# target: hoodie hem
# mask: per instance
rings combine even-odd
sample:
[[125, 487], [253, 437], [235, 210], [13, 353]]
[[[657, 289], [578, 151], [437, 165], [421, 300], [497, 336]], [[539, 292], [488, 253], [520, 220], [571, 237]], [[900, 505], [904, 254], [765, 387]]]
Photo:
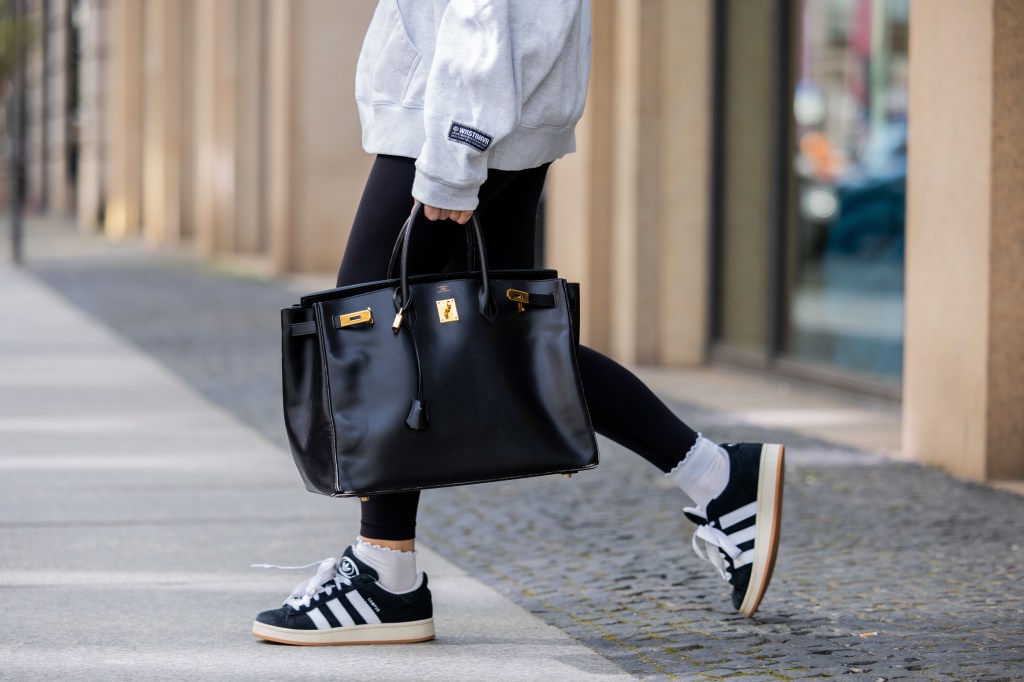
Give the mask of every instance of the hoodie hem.
[[[367, 153], [403, 156], [416, 159], [420, 157], [425, 141], [423, 109], [380, 105], [373, 105], [357, 102], [363, 131], [362, 146]], [[560, 127], [537, 127], [519, 126], [506, 136], [495, 142], [487, 153], [487, 168], [513, 171], [534, 168], [553, 161], [575, 150], [575, 123]], [[435, 173], [449, 177], [447, 173]]]

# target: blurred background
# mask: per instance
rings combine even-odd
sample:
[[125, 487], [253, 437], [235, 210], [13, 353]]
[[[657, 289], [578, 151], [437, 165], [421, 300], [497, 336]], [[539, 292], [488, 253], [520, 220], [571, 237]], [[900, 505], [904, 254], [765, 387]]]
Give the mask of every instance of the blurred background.
[[[1007, 0], [593, 0], [594, 60], [587, 112], [578, 129], [578, 152], [553, 166], [538, 227], [544, 234], [542, 260], [585, 286], [584, 340], [627, 364], [663, 366], [733, 365], [903, 403], [903, 450], [973, 479], [1024, 479], [1024, 286], [1018, 273], [1024, 264], [1023, 59], [1024, 3]], [[73, 221], [77, 229], [164, 249], [183, 249], [267, 277], [310, 273], [327, 281], [337, 267], [371, 158], [362, 152], [352, 84], [362, 37], [375, 6], [367, 0], [7, 0], [3, 3], [4, 135], [6, 154], [0, 190], [12, 216], [45, 215]]]

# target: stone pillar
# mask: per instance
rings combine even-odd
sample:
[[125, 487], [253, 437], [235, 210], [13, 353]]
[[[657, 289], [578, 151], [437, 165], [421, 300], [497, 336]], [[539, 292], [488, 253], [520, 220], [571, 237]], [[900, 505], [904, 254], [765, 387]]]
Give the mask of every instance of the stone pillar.
[[276, 269], [287, 271], [333, 272], [338, 266], [371, 160], [362, 150], [357, 110], [353, 99], [355, 68], [363, 37], [374, 9], [372, 3], [340, 3], [333, 0], [271, 0], [269, 26], [270, 108], [268, 122], [270, 158], [268, 188], [271, 199], [270, 222], [271, 249]]
[[[268, 107], [293, 106], [287, 93], [283, 102], [264, 95], [271, 77], [264, 72], [281, 69], [273, 36], [292, 23], [291, 14], [299, 11], [299, 3], [285, 3], [279, 7], [281, 26], [266, 26], [270, 38], [264, 39], [267, 5], [261, 0], [204, 0], [186, 5], [193, 32], [183, 38], [195, 47], [187, 79], [191, 86], [187, 98], [192, 116], [186, 118], [190, 130], [184, 154], [192, 178], [184, 196], [189, 205], [188, 215], [201, 253], [210, 257], [267, 256], [266, 213], [270, 202], [266, 196], [265, 174], [270, 172], [266, 151], [268, 142], [264, 130]], [[282, 56], [286, 65], [292, 61]]]
[[586, 113], [577, 130], [577, 153], [555, 163], [551, 171], [547, 197], [547, 261], [571, 278], [579, 278], [584, 288], [583, 333], [587, 343], [625, 363], [694, 364], [704, 360], [707, 323], [708, 257], [708, 204], [711, 19], [711, 0], [681, 3], [672, 0], [615, 2], [599, 0], [592, 4], [594, 41], [592, 71]]
[[[654, 207], [642, 200], [640, 178], [643, 166], [641, 154], [643, 115], [642, 108], [643, 84], [644, 10], [655, 5], [637, 0], [620, 0], [613, 3], [615, 30], [612, 47], [614, 84], [611, 100], [613, 127], [610, 176], [612, 193], [610, 247], [610, 289], [607, 300], [609, 352], [620, 361], [631, 364], [639, 360], [638, 324], [642, 318], [650, 324], [651, 318], [639, 311], [640, 241], [642, 232], [650, 233], [650, 210]], [[643, 293], [657, 295], [649, 289]]]
[[657, 319], [656, 354], [651, 360], [664, 365], [698, 365], [706, 360], [709, 318], [710, 255], [710, 139], [712, 106], [711, 81], [713, 0], [662, 0], [660, 27], [660, 66], [656, 88], [662, 93], [659, 113], [656, 176], [650, 182], [658, 188], [658, 249], [653, 260], [657, 267]]
[[143, 52], [142, 46], [143, 26], [143, 4], [137, 0], [110, 0], [109, 121], [110, 136], [108, 140], [107, 193], [105, 228], [107, 234], [115, 239], [138, 233], [140, 229], [143, 191], [142, 182], [143, 87], [142, 76]]
[[238, 0], [216, 0], [212, 2], [214, 15], [213, 26], [213, 90], [209, 95], [214, 99], [213, 134], [214, 145], [213, 156], [213, 209], [214, 251], [220, 253], [233, 253], [237, 247], [236, 203], [237, 199], [238, 152], [237, 126], [239, 85], [238, 70], [238, 17], [241, 10]]
[[238, 171], [237, 155], [238, 55], [238, 16], [240, 11], [250, 11], [258, 5], [245, 2], [245, 8], [240, 8], [237, 0], [205, 0], [195, 4], [194, 22], [195, 38], [194, 82], [195, 168], [192, 191], [193, 198], [196, 242], [201, 253], [208, 256], [233, 253], [236, 248], [236, 175]]
[[293, 19], [289, 0], [269, 0], [268, 15], [268, 42], [266, 47], [268, 55], [267, 86], [268, 90], [267, 133], [268, 232], [270, 255], [275, 272], [290, 271], [293, 260], [293, 244], [290, 238], [290, 230], [296, 209], [293, 194], [293, 129], [294, 125], [293, 86], [294, 82]]
[[178, 35], [180, 62], [180, 99], [176, 107], [179, 123], [179, 144], [178, 151], [181, 174], [179, 186], [179, 239], [183, 242], [192, 242], [196, 233], [196, 169], [198, 150], [196, 131], [196, 83], [197, 79], [196, 30], [196, 5], [202, 0], [179, 0], [181, 29]]
[[46, 209], [52, 213], [69, 214], [74, 206], [69, 164], [69, 89], [71, 75], [69, 71], [69, 9], [67, 0], [51, 0], [43, 6], [47, 15], [45, 19], [46, 47], [45, 81], [42, 86], [46, 89], [46, 135], [45, 166], [47, 194]]
[[264, 254], [267, 244], [263, 217], [266, 209], [264, 195], [264, 180], [266, 168], [265, 140], [263, 134], [266, 77], [267, 57], [264, 42], [265, 4], [262, 0], [241, 3], [237, 17], [237, 109], [235, 193], [236, 251], [245, 254]]
[[180, 160], [181, 128], [181, 43], [182, 17], [180, 0], [147, 0], [144, 9], [145, 34], [144, 57], [144, 235], [151, 244], [179, 243], [181, 236], [181, 218], [180, 188], [182, 173]]
[[1014, 0], [936, 0], [911, 3], [910, 64], [910, 105], [906, 285], [907, 304], [904, 389], [904, 450], [918, 459], [942, 466], [957, 475], [976, 480], [1024, 477], [1024, 275], [1024, 192], [1024, 58], [1024, 5]]
[[109, 134], [107, 125], [109, 91], [107, 86], [109, 81], [107, 56], [108, 46], [108, 0], [82, 0], [80, 8], [81, 33], [80, 56], [79, 154], [77, 186], [77, 215], [79, 228], [90, 232], [99, 228], [105, 192], [103, 181], [106, 155], [105, 142]]
[[217, 249], [217, 196], [229, 190], [231, 177], [225, 174], [223, 168], [219, 174], [218, 160], [221, 156], [217, 131], [217, 115], [218, 25], [218, 7], [223, 0], [205, 0], [194, 4], [191, 27], [194, 37], [194, 54], [192, 80], [193, 89], [192, 94], [195, 157], [190, 192], [193, 203], [189, 210], [193, 220], [195, 243], [200, 253], [206, 256], [212, 256]]
[[576, 130], [577, 152], [555, 162], [549, 171], [545, 193], [545, 265], [556, 268], [563, 277], [582, 284], [581, 336], [585, 344], [607, 353], [610, 347], [610, 320], [608, 300], [611, 289], [609, 274], [611, 254], [612, 145], [613, 44], [615, 24], [614, 5], [608, 0], [596, 0], [592, 5], [593, 44], [591, 73], [585, 113]]

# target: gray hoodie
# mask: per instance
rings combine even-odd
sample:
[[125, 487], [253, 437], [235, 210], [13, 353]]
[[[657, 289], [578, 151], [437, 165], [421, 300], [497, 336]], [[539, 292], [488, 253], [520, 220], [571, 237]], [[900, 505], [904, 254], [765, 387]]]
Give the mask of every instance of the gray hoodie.
[[380, 0], [363, 43], [356, 74], [356, 98], [362, 126], [364, 148], [367, 152], [417, 158], [413, 197], [429, 205], [458, 210], [476, 209], [478, 188], [487, 177], [487, 169], [518, 170], [540, 166], [575, 150], [574, 128], [583, 111], [590, 68], [591, 30], [589, 0]]

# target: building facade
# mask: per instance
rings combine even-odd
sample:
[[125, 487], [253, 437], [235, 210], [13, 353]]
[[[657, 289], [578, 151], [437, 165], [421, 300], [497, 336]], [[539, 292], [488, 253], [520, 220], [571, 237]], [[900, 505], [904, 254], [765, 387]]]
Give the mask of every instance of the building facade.
[[[905, 453], [974, 480], [1024, 478], [1024, 53], [1024, 3], [1008, 0], [593, 0], [594, 58], [587, 111], [578, 129], [578, 152], [553, 165], [545, 199], [544, 258], [586, 291], [583, 335], [588, 343], [628, 364], [697, 365], [715, 360], [903, 401]], [[156, 246], [195, 248], [203, 257], [234, 260], [267, 274], [335, 270], [370, 161], [362, 151], [353, 94], [354, 63], [374, 4], [360, 0], [22, 0], [41, 30], [28, 65], [28, 199], [31, 209], [75, 216], [81, 228], [119, 239], [137, 235]]]

